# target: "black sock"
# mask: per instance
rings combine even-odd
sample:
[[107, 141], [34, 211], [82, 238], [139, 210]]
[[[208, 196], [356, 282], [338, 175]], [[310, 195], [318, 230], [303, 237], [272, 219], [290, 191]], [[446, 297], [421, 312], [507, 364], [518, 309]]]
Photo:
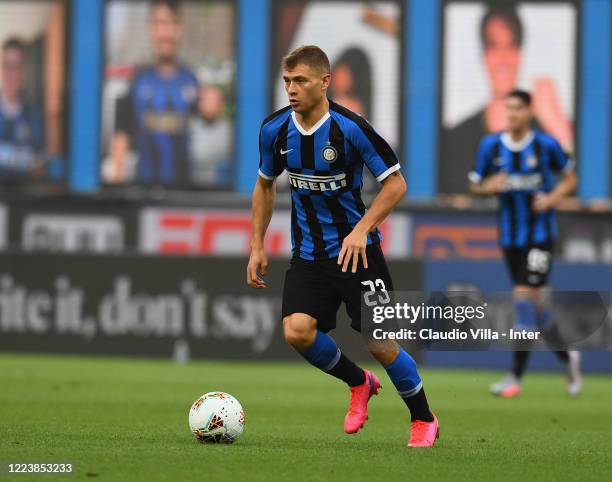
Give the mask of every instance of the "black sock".
[[402, 397], [409, 409], [411, 414], [411, 421], [420, 420], [427, 422], [433, 422], [433, 415], [429, 408], [427, 399], [425, 393], [424, 388], [421, 388], [415, 395], [408, 397]]
[[513, 363], [512, 372], [517, 379], [521, 379], [522, 376], [526, 368], [530, 353], [529, 351], [514, 351], [514, 359]]
[[569, 361], [569, 356], [568, 351], [555, 351], [555, 353], [560, 360], [564, 363], [567, 364]]
[[365, 382], [365, 374], [364, 370], [357, 366], [353, 361], [348, 358], [341, 352], [339, 360], [331, 369], [327, 370], [327, 373], [346, 382], [351, 387], [359, 386]]

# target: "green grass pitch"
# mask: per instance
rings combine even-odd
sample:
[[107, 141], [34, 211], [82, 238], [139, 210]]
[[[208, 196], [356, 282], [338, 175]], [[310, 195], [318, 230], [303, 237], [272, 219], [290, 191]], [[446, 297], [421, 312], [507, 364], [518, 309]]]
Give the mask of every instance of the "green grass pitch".
[[[441, 437], [435, 449], [407, 449], [408, 412], [381, 368], [375, 368], [384, 388], [370, 403], [369, 420], [359, 434], [346, 436], [341, 429], [349, 391], [339, 382], [302, 363], [196, 362], [182, 366], [166, 361], [12, 355], [0, 355], [0, 461], [70, 461], [76, 465], [76, 475], [0, 476], [0, 480], [188, 481], [193, 480], [226, 481], [475, 481], [612, 481], [612, 378], [601, 376], [586, 376], [584, 394], [577, 399], [567, 399], [562, 374], [527, 374], [523, 395], [517, 400], [497, 399], [488, 394], [488, 384], [499, 376], [499, 372], [421, 370], [432, 406], [441, 421]], [[198, 445], [186, 424], [189, 406], [199, 395], [212, 390], [228, 391], [242, 402], [248, 420], [244, 434], [235, 445]]]

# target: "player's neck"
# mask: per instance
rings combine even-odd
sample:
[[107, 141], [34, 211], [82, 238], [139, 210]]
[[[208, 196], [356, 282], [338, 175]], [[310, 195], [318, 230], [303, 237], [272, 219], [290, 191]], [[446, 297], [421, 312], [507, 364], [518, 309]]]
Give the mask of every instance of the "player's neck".
[[159, 73], [163, 76], [172, 76], [176, 71], [176, 65], [173, 61], [163, 60], [159, 60], [156, 65], [156, 68]]
[[329, 103], [326, 97], [322, 102], [318, 104], [312, 109], [306, 113], [295, 113], [297, 119], [303, 129], [307, 131], [311, 129], [314, 125], [322, 119], [329, 110]]
[[516, 142], [520, 142], [522, 140], [527, 136], [530, 131], [530, 128], [531, 127], [527, 126], [519, 130], [508, 130], [508, 133], [512, 141]]

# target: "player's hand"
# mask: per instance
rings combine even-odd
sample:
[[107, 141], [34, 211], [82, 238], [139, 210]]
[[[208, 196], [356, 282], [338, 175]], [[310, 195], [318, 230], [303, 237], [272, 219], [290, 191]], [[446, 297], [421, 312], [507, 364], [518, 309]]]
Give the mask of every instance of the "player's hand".
[[262, 277], [267, 274], [268, 265], [268, 261], [263, 249], [252, 249], [247, 267], [247, 283], [251, 288], [260, 289], [266, 288], [266, 284]]
[[337, 262], [338, 265], [342, 265], [342, 272], [346, 272], [352, 259], [352, 273], [356, 273], [359, 262], [359, 257], [361, 256], [363, 260], [363, 264], [364, 268], [368, 268], [366, 253], [367, 237], [367, 232], [363, 231], [357, 226], [344, 238]]
[[545, 212], [553, 208], [555, 203], [553, 198], [551, 195], [541, 192], [535, 193], [532, 203], [532, 209], [536, 212], [540, 213]]
[[484, 182], [484, 187], [486, 191], [492, 194], [496, 194], [507, 190], [507, 184], [508, 174], [504, 172], [499, 173], [488, 177]]

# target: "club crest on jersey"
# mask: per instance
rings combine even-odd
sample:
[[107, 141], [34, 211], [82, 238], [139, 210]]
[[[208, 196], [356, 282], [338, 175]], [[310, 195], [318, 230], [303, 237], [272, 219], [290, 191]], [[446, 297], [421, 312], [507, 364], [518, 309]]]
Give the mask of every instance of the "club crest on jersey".
[[329, 144], [322, 149], [321, 154], [322, 157], [324, 161], [330, 163], [334, 162], [337, 158], [338, 156], [338, 152], [334, 147]]
[[315, 175], [309, 175], [289, 172], [288, 175], [290, 184], [294, 187], [300, 189], [307, 189], [313, 191], [335, 191], [345, 187], [347, 187], [346, 173], [341, 173], [334, 175], [321, 176]]
[[532, 168], [536, 167], [538, 163], [538, 161], [537, 157], [533, 154], [532, 154], [527, 157], [526, 162], [527, 167]]

